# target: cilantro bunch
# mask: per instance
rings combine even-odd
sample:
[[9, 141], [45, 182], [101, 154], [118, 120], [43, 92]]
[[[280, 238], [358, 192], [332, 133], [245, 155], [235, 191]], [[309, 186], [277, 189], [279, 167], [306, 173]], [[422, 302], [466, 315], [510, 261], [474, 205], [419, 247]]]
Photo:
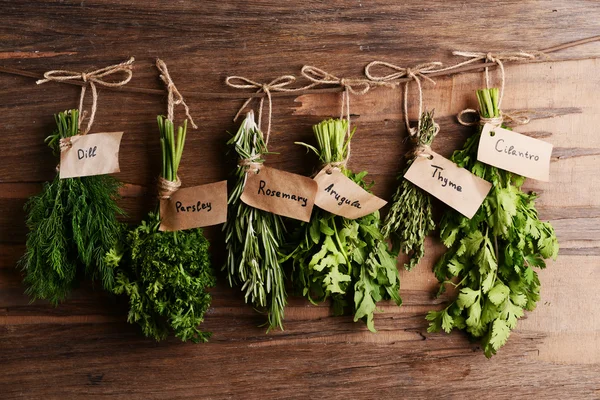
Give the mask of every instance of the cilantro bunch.
[[[128, 295], [130, 307], [127, 322], [139, 324], [145, 336], [160, 340], [165, 339], [171, 330], [181, 341], [206, 342], [211, 334], [203, 331], [198, 327], [204, 320], [204, 316], [211, 303], [211, 297], [207, 289], [216, 285], [216, 279], [212, 269], [208, 250], [209, 245], [200, 228], [172, 232], [160, 231], [160, 211], [148, 215], [147, 219], [134, 229], [123, 233], [123, 238], [105, 256], [106, 263], [116, 269], [114, 293]], [[184, 144], [187, 126], [187, 120], [175, 138], [173, 122], [159, 115], [158, 120], [163, 159], [162, 178], [175, 182]]]
[[[252, 303], [258, 310], [266, 310], [268, 318], [268, 330], [278, 327], [283, 330], [284, 308], [286, 304], [286, 292], [283, 272], [278, 259], [279, 248], [283, 241], [284, 226], [280, 216], [247, 205], [239, 199], [244, 190], [247, 173], [253, 173], [247, 165], [238, 165], [235, 171], [235, 185], [228, 200], [229, 207], [228, 212], [229, 217], [223, 228], [225, 233], [227, 260], [223, 269], [227, 271], [230, 286], [240, 284], [245, 296], [245, 301]], [[268, 150], [262, 134], [254, 120], [254, 114], [250, 112], [235, 135], [226, 143], [233, 147], [240, 160], [260, 164], [264, 162], [263, 155], [267, 154]]]
[[[557, 257], [559, 247], [553, 228], [550, 223], [539, 220], [535, 205], [536, 193], [524, 193], [521, 188], [525, 178], [477, 161], [477, 152], [481, 129], [479, 133], [469, 138], [463, 149], [455, 152], [451, 158], [456, 164], [469, 170], [476, 175], [491, 182], [493, 186], [477, 213], [471, 220], [454, 211], [449, 211], [444, 215], [440, 224], [442, 241], [449, 249], [435, 265], [434, 270], [436, 276], [441, 283], [440, 294], [445, 288], [445, 284], [450, 284], [458, 290], [458, 297], [441, 311], [429, 311], [426, 319], [431, 322], [427, 331], [432, 332], [443, 330], [448, 333], [454, 328], [464, 330], [481, 342], [485, 355], [490, 357], [507, 342], [510, 333], [526, 310], [532, 311], [540, 297], [540, 282], [535, 268], [546, 268], [544, 259]], [[484, 89], [477, 92], [482, 118], [500, 117], [501, 113], [498, 107], [498, 89]]]
[[[58, 173], [53, 181], [45, 183], [41, 194], [31, 197], [24, 208], [28, 214], [26, 222], [29, 231], [26, 242], [26, 252], [20, 262], [25, 275], [24, 282], [27, 286], [26, 293], [33, 299], [46, 299], [56, 305], [67, 297], [83, 276], [93, 279], [100, 279], [104, 287], [109, 290], [114, 286], [113, 270], [102, 261], [102, 255], [114, 245], [120, 231], [120, 226], [116, 216], [124, 213], [116, 204], [120, 183], [114, 178], [108, 175], [60, 179]], [[57, 129], [45, 140], [55, 153], [60, 153], [60, 140], [78, 134], [79, 126], [79, 114], [77, 109], [58, 113], [55, 117]]]
[[[309, 223], [301, 223], [292, 234], [283, 252], [281, 262], [289, 261], [293, 267], [291, 277], [296, 290], [315, 304], [331, 298], [335, 315], [342, 315], [349, 307], [354, 314], [354, 321], [361, 319], [365, 321], [369, 330], [375, 332], [373, 316], [376, 309], [376, 302], [387, 299], [393, 299], [399, 306], [401, 302], [399, 294], [399, 278], [395, 256], [390, 252], [381, 232], [381, 223], [378, 211], [355, 220], [351, 220], [320, 209], [315, 209]], [[346, 141], [347, 121], [330, 119], [317, 124], [313, 128], [319, 148], [300, 143], [315, 152], [324, 164], [339, 163], [346, 159], [351, 136]], [[341, 170], [344, 174], [366, 190], [371, 187], [365, 181], [366, 172], [355, 174], [342, 165]]]
[[[399, 184], [393, 196], [391, 206], [382, 229], [383, 236], [391, 240], [394, 252], [401, 251], [409, 256], [409, 262], [404, 267], [409, 270], [418, 264], [425, 254], [424, 243], [425, 238], [435, 227], [432, 210], [432, 203], [430, 195], [403, 177], [418, 156], [415, 152], [411, 152], [412, 156], [408, 161], [404, 171], [398, 176]], [[415, 145], [430, 146], [437, 132], [438, 128], [433, 119], [433, 111], [422, 113], [420, 129], [412, 139]]]

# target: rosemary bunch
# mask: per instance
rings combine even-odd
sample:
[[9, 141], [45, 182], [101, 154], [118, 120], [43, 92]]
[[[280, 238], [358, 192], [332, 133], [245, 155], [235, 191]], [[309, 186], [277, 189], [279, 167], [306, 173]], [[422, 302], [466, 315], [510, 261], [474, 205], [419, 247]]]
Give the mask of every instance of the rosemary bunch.
[[[424, 255], [424, 239], [435, 227], [432, 214], [431, 196], [403, 177], [418, 155], [413, 152], [402, 174], [397, 177], [400, 182], [392, 199], [392, 204], [386, 217], [382, 231], [384, 238], [390, 238], [394, 252], [401, 251], [409, 256], [409, 262], [404, 267], [409, 270], [418, 264]], [[429, 112], [422, 113], [419, 132], [412, 138], [415, 145], [430, 146], [437, 132], [437, 128], [433, 118], [433, 111]]]
[[[113, 270], [102, 261], [103, 254], [115, 244], [120, 228], [117, 215], [124, 214], [114, 201], [119, 197], [118, 190], [121, 184], [114, 178], [107, 175], [60, 179], [57, 173], [53, 181], [45, 183], [41, 193], [29, 199], [24, 208], [28, 214], [26, 222], [29, 231], [26, 242], [26, 252], [20, 262], [25, 275], [24, 282], [27, 286], [26, 293], [33, 299], [46, 299], [56, 305], [67, 297], [70, 292], [78, 283], [79, 275], [101, 280], [104, 287], [110, 290], [114, 284]], [[60, 153], [60, 140], [78, 134], [79, 125], [77, 109], [58, 113], [55, 117], [57, 127], [53, 134], [47, 137], [46, 141], [55, 153]]]
[[[211, 302], [211, 297], [206, 288], [215, 287], [216, 279], [212, 269], [208, 250], [209, 245], [200, 228], [172, 232], [160, 231], [160, 211], [153, 212], [136, 228], [125, 233], [123, 238], [105, 257], [106, 262], [117, 270], [114, 290], [115, 294], [125, 294], [129, 297], [130, 309], [128, 316], [128, 322], [139, 324], [144, 334], [157, 340], [166, 339], [170, 330], [183, 341], [206, 342], [212, 334], [202, 331], [199, 327]], [[158, 121], [162, 154], [161, 178], [171, 182], [178, 181], [177, 173], [184, 146], [187, 127], [187, 119], [175, 137], [173, 122], [160, 115]]]
[[[278, 327], [283, 330], [284, 308], [286, 304], [286, 295], [283, 271], [278, 261], [278, 250], [283, 240], [284, 226], [280, 216], [248, 206], [240, 200], [244, 187], [247, 173], [252, 173], [247, 166], [239, 165], [235, 171], [235, 186], [228, 199], [229, 208], [228, 213], [229, 217], [224, 227], [227, 256], [226, 265], [222, 268], [227, 271], [230, 286], [241, 284], [241, 289], [244, 293], [246, 302], [251, 302], [257, 309], [266, 310], [268, 318], [268, 330]], [[254, 120], [254, 115], [250, 111], [236, 133], [226, 144], [233, 147], [240, 160], [250, 160], [254, 163], [260, 164], [264, 162], [262, 156], [269, 153], [262, 134]]]
[[[381, 231], [381, 223], [378, 211], [355, 220], [351, 220], [316, 208], [309, 223], [301, 223], [293, 233], [284, 250], [281, 261], [290, 261], [292, 265], [292, 280], [297, 290], [315, 304], [331, 298], [335, 315], [342, 315], [350, 303], [355, 322], [362, 318], [370, 331], [375, 331], [373, 318], [377, 302], [386, 299], [393, 299], [399, 306], [401, 302], [399, 294], [399, 279], [395, 256], [389, 252]], [[324, 164], [344, 162], [348, 153], [348, 148], [353, 132], [346, 140], [347, 120], [329, 119], [318, 124], [313, 127], [318, 147], [300, 143], [315, 152]], [[341, 172], [366, 190], [371, 187], [365, 181], [366, 172], [355, 174], [342, 165]]]
[[[481, 130], [469, 138], [463, 149], [454, 152], [452, 159], [456, 164], [469, 170], [476, 175], [491, 182], [492, 188], [479, 210], [471, 220], [454, 211], [447, 211], [440, 223], [442, 241], [449, 249], [435, 265], [434, 272], [441, 284], [440, 293], [445, 289], [445, 284], [450, 284], [459, 290], [457, 298], [441, 311], [430, 311], [426, 317], [430, 321], [429, 332], [443, 330], [448, 333], [455, 328], [467, 331], [471, 336], [480, 340], [486, 356], [491, 357], [508, 339], [510, 333], [526, 310], [532, 311], [540, 297], [540, 282], [535, 268], [546, 268], [544, 259], [557, 257], [559, 246], [553, 228], [549, 222], [540, 221], [535, 206], [536, 194], [522, 192], [523, 177], [482, 163], [477, 160], [477, 152]], [[498, 89], [484, 89], [477, 92], [481, 117], [490, 118], [502, 116], [498, 106]]]

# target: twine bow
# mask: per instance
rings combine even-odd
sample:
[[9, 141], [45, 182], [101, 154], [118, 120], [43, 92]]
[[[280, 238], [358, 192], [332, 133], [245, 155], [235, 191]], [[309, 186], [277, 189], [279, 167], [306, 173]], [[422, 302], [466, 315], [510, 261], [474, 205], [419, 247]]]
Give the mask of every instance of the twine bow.
[[186, 116], [190, 121], [191, 125], [196, 129], [198, 128], [190, 114], [190, 111], [188, 106], [185, 102], [183, 97], [175, 85], [169, 73], [167, 66], [163, 60], [157, 58], [156, 62], [156, 66], [159, 70], [161, 74], [160, 75], [161, 80], [163, 81], [167, 88], [168, 94], [168, 113], [167, 117], [172, 123], [174, 120], [174, 107], [181, 104], [184, 107]]
[[[89, 119], [86, 128], [81, 134], [84, 135], [88, 133], [94, 121], [97, 105], [97, 100], [98, 96], [97, 91], [96, 84], [107, 87], [118, 87], [126, 84], [132, 79], [132, 65], [135, 60], [132, 56], [128, 61], [96, 70], [91, 72], [76, 72], [65, 70], [52, 70], [44, 73], [44, 79], [36, 81], [37, 85], [51, 81], [61, 82], [75, 80], [81, 80], [84, 84], [81, 90], [79, 108], [79, 126], [83, 121], [86, 114], [83, 110], [83, 103], [88, 84], [92, 91], [92, 105]], [[125, 77], [121, 81], [112, 82], [104, 80], [105, 77], [121, 72], [125, 73]]]
[[[425, 79], [435, 85], [437, 83], [426, 74], [435, 72], [437, 67], [441, 66], [442, 62], [432, 62], [420, 64], [412, 68], [401, 67], [391, 63], [380, 61], [374, 61], [365, 66], [365, 74], [371, 81], [380, 82], [391, 81], [404, 78], [410, 79], [405, 82], [403, 94], [404, 98], [404, 113], [405, 123], [409, 134], [413, 137], [418, 134], [421, 128], [421, 118], [423, 110], [423, 95], [421, 79]], [[411, 80], [417, 84], [419, 99], [419, 108], [417, 128], [411, 127], [408, 115], [408, 87]], [[384, 67], [396, 71], [386, 75], [376, 75], [370, 70], [375, 67]]]
[[[256, 93], [265, 93], [268, 101], [268, 115], [266, 136], [265, 140], [265, 144], [268, 144], [270, 136], [272, 117], [272, 99], [271, 92], [292, 92], [309, 88], [310, 86], [299, 88], [288, 88], [289, 85], [295, 83], [296, 79], [293, 75], [283, 75], [267, 83], [260, 83], [242, 76], [230, 76], [226, 78], [226, 84], [232, 88], [241, 89], [257, 89]], [[259, 130], [262, 126], [262, 114], [264, 102], [264, 97], [261, 97], [259, 103], [258, 124]], [[250, 97], [245, 101], [236, 114], [234, 118], [234, 121], [238, 119], [241, 114], [248, 104], [252, 101], [253, 97]]]
[[[532, 60], [541, 57], [549, 57], [545, 53], [538, 51], [523, 52], [525, 51], [496, 53], [488, 52], [453, 51], [454, 55], [466, 57], [470, 59], [451, 67], [455, 68], [481, 61], [491, 62], [497, 64], [500, 70], [501, 78], [501, 84], [498, 102], [498, 108], [501, 108], [504, 92], [506, 76], [505, 75], [504, 62], [509, 61], [523, 61]], [[529, 123], [530, 119], [526, 110], [517, 111], [512, 113], [504, 112], [500, 111], [500, 116], [491, 118], [482, 117], [475, 109], [464, 109], [457, 115], [457, 119], [460, 124], [466, 126], [491, 124], [495, 126], [499, 126], [504, 122], [512, 122], [520, 125]], [[485, 66], [485, 72], [486, 88], [490, 87], [489, 69]], [[477, 116], [473, 121], [466, 121], [462, 118], [468, 114], [476, 114]]]

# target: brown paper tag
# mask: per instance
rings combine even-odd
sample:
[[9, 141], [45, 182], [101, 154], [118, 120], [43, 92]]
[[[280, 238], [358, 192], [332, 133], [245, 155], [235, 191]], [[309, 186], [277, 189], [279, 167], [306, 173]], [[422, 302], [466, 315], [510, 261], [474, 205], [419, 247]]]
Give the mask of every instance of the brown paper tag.
[[317, 189], [317, 185], [315, 181], [307, 177], [287, 172], [272, 168], [261, 166], [258, 172], [250, 171], [247, 174], [244, 190], [241, 196], [241, 200], [249, 206], [276, 214], [300, 220], [306, 222], [310, 221], [315, 196]]
[[413, 163], [404, 176], [409, 181], [432, 195], [456, 210], [468, 218], [472, 218], [479, 208], [492, 186], [489, 182], [476, 176], [467, 170], [458, 166], [451, 161], [436, 153], [431, 151], [432, 158], [418, 157]]
[[65, 144], [60, 155], [60, 167], [59, 176], [61, 179], [68, 178], [107, 174], [121, 171], [119, 170], [119, 152], [120, 144], [123, 132], [111, 132], [109, 133], [101, 133], [82, 135], [76, 135], [62, 140]]
[[315, 204], [319, 207], [334, 214], [350, 219], [356, 219], [372, 213], [384, 206], [387, 202], [371, 194], [347, 177], [338, 168], [324, 167], [317, 175], [314, 179], [318, 184], [319, 189], [316, 196]]
[[482, 162], [523, 176], [543, 181], [549, 181], [550, 162], [552, 153], [553, 145], [547, 142], [526, 136], [522, 134], [488, 124], [486, 124], [483, 128], [479, 145], [477, 159]]
[[226, 222], [227, 216], [227, 181], [221, 181], [215, 183], [180, 189], [173, 193], [169, 199], [160, 199], [160, 206], [161, 224], [159, 230], [164, 231], [175, 231], [210, 226]]

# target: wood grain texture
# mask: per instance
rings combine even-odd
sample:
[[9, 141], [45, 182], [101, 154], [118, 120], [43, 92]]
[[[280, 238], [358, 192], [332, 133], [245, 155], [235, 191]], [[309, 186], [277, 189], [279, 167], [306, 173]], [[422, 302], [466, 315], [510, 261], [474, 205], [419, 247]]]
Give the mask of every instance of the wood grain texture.
[[[16, 264], [24, 250], [25, 234], [23, 203], [54, 176], [55, 158], [42, 142], [53, 126], [53, 113], [76, 106], [80, 89], [51, 82], [37, 87], [33, 79], [0, 73], [0, 398], [85, 398], [103, 395], [119, 398], [465, 398], [600, 398], [600, 295], [595, 286], [600, 279], [600, 134], [600, 109], [596, 95], [600, 82], [600, 42], [553, 54], [554, 62], [508, 66], [504, 109], [530, 109], [536, 118], [518, 131], [552, 142], [554, 149], [550, 183], [528, 181], [525, 188], [538, 192], [540, 216], [553, 222], [561, 244], [560, 258], [541, 273], [542, 299], [536, 311], [527, 314], [500, 353], [489, 361], [463, 334], [427, 334], [424, 316], [429, 309], [441, 307], [450, 294], [433, 299], [437, 283], [430, 268], [444, 249], [434, 237], [427, 240], [427, 257], [414, 272], [401, 271], [403, 307], [385, 303], [376, 317], [377, 335], [349, 317], [334, 317], [327, 305], [315, 307], [298, 297], [290, 297], [284, 332], [263, 333], [263, 318], [246, 305], [238, 289], [227, 287], [222, 272], [204, 328], [214, 331], [212, 342], [202, 345], [184, 344], [173, 338], [161, 343], [143, 338], [136, 327], [125, 323], [127, 303], [85, 282], [57, 309], [44, 302], [28, 303]], [[0, 65], [41, 74], [48, 69], [91, 70], [136, 56], [132, 86], [161, 89], [153, 59], [161, 56], [181, 90], [223, 92], [225, 76], [236, 74], [263, 82], [284, 74], [297, 74], [303, 64], [315, 65], [342, 77], [359, 76], [367, 63], [377, 58], [408, 67], [426, 61], [456, 62], [451, 50], [495, 51], [544, 48], [600, 33], [600, 3], [593, 1], [394, 1], [229, 1], [47, 1], [0, 0]], [[166, 97], [100, 89], [99, 107], [93, 131], [125, 131], [121, 153], [122, 204], [131, 223], [139, 221], [154, 205], [153, 192], [160, 158], [155, 116], [165, 112]], [[364, 96], [352, 96], [352, 118], [357, 127], [350, 168], [369, 170], [377, 196], [390, 199], [406, 148], [400, 89], [378, 89]], [[189, 133], [180, 173], [184, 185], [204, 184], [226, 178], [236, 162], [226, 155], [226, 132], [237, 128], [231, 120], [242, 100], [205, 100], [187, 98], [200, 129]], [[313, 172], [318, 161], [293, 141], [313, 142], [311, 125], [340, 112], [339, 94], [275, 98], [271, 150], [282, 154], [269, 156], [269, 166], [305, 174]], [[425, 105], [434, 109], [442, 130], [432, 149], [448, 157], [472, 132], [457, 124], [453, 116], [464, 107], [477, 105], [474, 92], [482, 83], [481, 73], [468, 73], [425, 83]], [[216, 267], [223, 259], [221, 227], [206, 228]], [[414, 85], [411, 85], [409, 116], [416, 117]]]

